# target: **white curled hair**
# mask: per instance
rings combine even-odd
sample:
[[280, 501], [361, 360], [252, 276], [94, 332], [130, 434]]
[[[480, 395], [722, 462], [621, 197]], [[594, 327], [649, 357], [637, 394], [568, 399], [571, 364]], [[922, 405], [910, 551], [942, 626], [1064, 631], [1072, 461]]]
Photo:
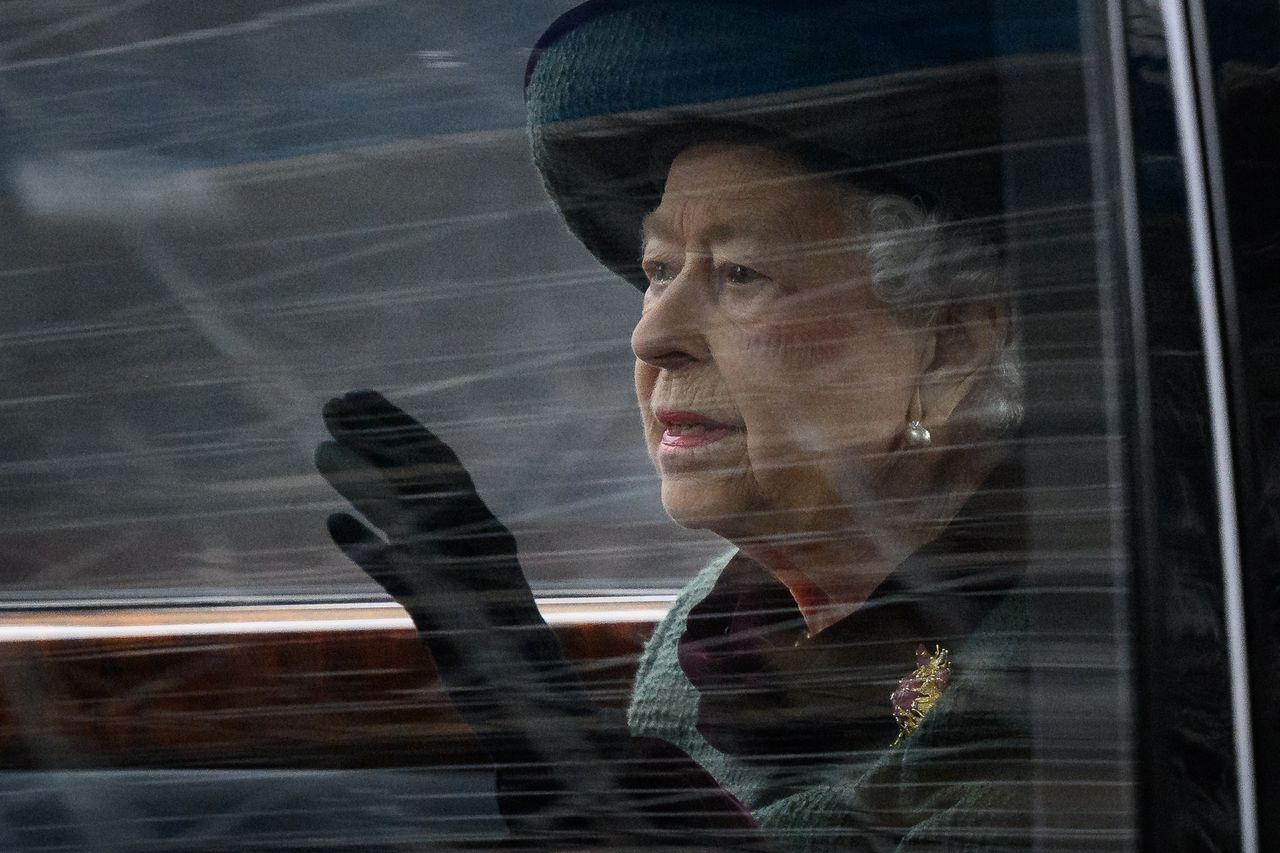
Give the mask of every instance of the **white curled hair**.
[[901, 318], [919, 326], [937, 321], [949, 304], [968, 299], [1002, 298], [1010, 301], [1008, 333], [998, 345], [988, 369], [963, 403], [961, 413], [989, 441], [1014, 429], [1022, 422], [1024, 394], [1024, 367], [1018, 323], [1002, 261], [995, 249], [905, 197], [882, 194], [857, 194], [853, 219], [858, 232], [857, 240], [869, 261], [873, 293]]

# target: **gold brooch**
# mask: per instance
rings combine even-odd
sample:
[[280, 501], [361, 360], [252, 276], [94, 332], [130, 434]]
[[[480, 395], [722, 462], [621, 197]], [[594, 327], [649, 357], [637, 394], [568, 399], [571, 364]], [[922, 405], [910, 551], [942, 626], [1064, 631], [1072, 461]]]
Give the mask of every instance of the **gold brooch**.
[[941, 695], [951, 676], [951, 664], [948, 650], [936, 645], [932, 656], [923, 644], [916, 648], [917, 668], [909, 675], [901, 679], [891, 697], [893, 714], [900, 727], [899, 735], [892, 745], [897, 746], [915, 731]]

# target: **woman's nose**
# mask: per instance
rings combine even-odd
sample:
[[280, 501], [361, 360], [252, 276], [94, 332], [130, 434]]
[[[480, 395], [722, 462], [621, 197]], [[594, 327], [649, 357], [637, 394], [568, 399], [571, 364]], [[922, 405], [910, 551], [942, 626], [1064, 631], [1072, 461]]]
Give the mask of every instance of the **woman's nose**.
[[692, 276], [681, 275], [664, 287], [662, 293], [647, 295], [645, 309], [633, 332], [631, 340], [633, 351], [638, 359], [659, 369], [676, 370], [706, 360], [709, 354], [705, 331], [707, 311]]

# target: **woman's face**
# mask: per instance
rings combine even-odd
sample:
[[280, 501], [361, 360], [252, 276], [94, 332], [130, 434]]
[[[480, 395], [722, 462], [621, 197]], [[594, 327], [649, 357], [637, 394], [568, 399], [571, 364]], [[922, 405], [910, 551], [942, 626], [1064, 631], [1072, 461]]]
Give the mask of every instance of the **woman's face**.
[[710, 529], [732, 540], [845, 530], [870, 522], [857, 505], [872, 506], [889, 455], [901, 444], [924, 354], [923, 336], [905, 325], [872, 294], [865, 257], [848, 244], [860, 225], [851, 215], [852, 190], [834, 181], [813, 177], [785, 156], [759, 146], [711, 144], [686, 149], [674, 160], [660, 204], [644, 222], [643, 265], [650, 282], [631, 342], [636, 356], [635, 379], [648, 450], [661, 477], [664, 508], [681, 525]]

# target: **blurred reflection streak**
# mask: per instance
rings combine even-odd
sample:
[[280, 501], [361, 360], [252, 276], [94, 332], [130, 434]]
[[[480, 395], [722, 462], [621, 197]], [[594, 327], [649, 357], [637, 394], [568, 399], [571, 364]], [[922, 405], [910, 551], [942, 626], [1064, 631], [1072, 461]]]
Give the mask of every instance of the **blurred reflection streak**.
[[[462, 298], [474, 298], [478, 292], [495, 291], [504, 294], [515, 294], [525, 290], [544, 291], [553, 288], [575, 288], [604, 277], [597, 269], [585, 268], [563, 272], [512, 276], [488, 276], [479, 280], [452, 282], [437, 282], [405, 288], [373, 290], [366, 289], [357, 294], [320, 297], [228, 309], [234, 312], [260, 314], [279, 311], [282, 316], [302, 316], [329, 311], [347, 311], [354, 307], [390, 307]], [[220, 294], [229, 294], [334, 267], [344, 263], [418, 244], [428, 237], [446, 236], [450, 232], [408, 237], [355, 250], [232, 282], [216, 284], [210, 289]], [[117, 317], [129, 317], [173, 309], [172, 303], [156, 300], [115, 311]], [[306, 236], [275, 238], [263, 242], [268, 246], [306, 240]], [[486, 215], [486, 225], [505, 219], [500, 215]], [[209, 250], [195, 249], [194, 254], [207, 254]], [[226, 251], [235, 251], [230, 245]]]
[[331, 500], [321, 501], [301, 501], [294, 503], [279, 501], [265, 506], [229, 508], [203, 511], [164, 511], [131, 513], [118, 516], [81, 516], [43, 520], [30, 520], [14, 527], [0, 527], [0, 533], [10, 534], [58, 531], [92, 530], [121, 525], [137, 525], [218, 519], [265, 517], [269, 518], [283, 511], [331, 512], [337, 502]]
[[294, 375], [287, 361], [275, 354], [262, 342], [255, 343], [231, 325], [222, 315], [220, 305], [204, 291], [197, 282], [165, 248], [149, 229], [144, 228], [136, 235], [144, 258], [155, 268], [159, 279], [181, 305], [196, 328], [218, 351], [234, 363], [263, 377], [262, 381], [243, 386], [241, 393], [253, 399], [259, 409], [267, 414], [270, 423], [291, 439], [290, 443], [299, 458], [310, 461], [314, 439], [309, 430], [301, 427], [298, 413], [305, 412], [312, 401], [299, 377]]
[[[158, 47], [187, 44], [266, 30], [296, 19], [344, 12], [353, 9], [380, 5], [382, 0], [324, 0], [323, 2], [294, 6], [284, 10], [272, 10], [246, 21], [241, 21], [216, 27], [195, 30], [63, 55], [25, 60], [0, 66], [0, 71], [41, 66], [47, 66], [83, 59], [118, 55]], [[153, 0], [126, 0], [114, 6], [78, 17], [4, 44], [0, 44], [0, 56], [4, 56], [58, 35], [67, 33], [144, 5], [152, 5]]]
[[[83, 14], [4, 43], [0, 43], [0, 57], [4, 57], [53, 37], [70, 33], [78, 29], [107, 20], [115, 16], [139, 7], [151, 4], [151, 0], [125, 0], [105, 8]], [[41, 59], [0, 66], [0, 71], [21, 67], [31, 62], [42, 63]], [[71, 57], [58, 57], [62, 59]]]
[[63, 556], [56, 560], [42, 562], [40, 573], [41, 580], [52, 588], [58, 588], [61, 583], [71, 584], [80, 577], [87, 576], [88, 570], [104, 564], [107, 559], [127, 552], [145, 539], [144, 533], [139, 530], [126, 528], [95, 543], [90, 547], [82, 549], [70, 556]]
[[[48, 519], [28, 518], [16, 525], [0, 526], [0, 533], [11, 534], [61, 530], [96, 529], [121, 525], [236, 518], [269, 517], [282, 511], [318, 512], [331, 510], [336, 504], [333, 500], [304, 500], [290, 501], [273, 496], [270, 502], [262, 506], [236, 507], [196, 511], [168, 507], [162, 511], [133, 513], [111, 516], [78, 515], [74, 517]], [[1088, 520], [1107, 516], [1122, 509], [1118, 504], [1100, 502], [1089, 508], [1029, 511], [1023, 516], [1051, 518], [1060, 523], [1071, 520]], [[651, 494], [648, 486], [638, 485], [628, 490], [620, 490], [615, 496], [585, 498], [580, 502], [557, 502], [552, 508], [557, 510], [597, 508], [615, 497], [620, 504], [638, 496]], [[624, 553], [665, 555], [668, 544], [655, 544], [652, 548], [617, 546], [598, 550], [586, 549], [559, 548], [553, 557], [598, 553], [602, 560]], [[1060, 489], [1050, 490], [1045, 493], [1065, 500], [1073, 491], [1084, 494], [1106, 486], [1080, 486], [1073, 490]], [[549, 507], [543, 505], [538, 511], [526, 514], [507, 513], [514, 526], [528, 518], [541, 518]], [[1086, 555], [1095, 553], [1091, 547], [1064, 545], [1064, 553]], [[495, 492], [492, 497], [500, 497], [505, 494], [523, 494], [525, 490], [515, 489], [508, 492]], [[687, 547], [697, 550], [706, 544], [690, 543]], [[317, 554], [328, 553], [322, 548], [315, 548]], [[290, 553], [297, 553], [300, 549], [291, 549]], [[1104, 548], [1096, 553], [1107, 554]], [[518, 535], [525, 531], [516, 529]]]
[[89, 833], [82, 841], [72, 831], [79, 825], [90, 831], [92, 823], [68, 818], [62, 799], [67, 791], [110, 791], [119, 809], [98, 814], [111, 825], [108, 840], [123, 832], [129, 851], [222, 850], [402, 850], [455, 849], [441, 845], [471, 842], [465, 849], [488, 849], [505, 835], [493, 802], [491, 774], [470, 768], [442, 770], [73, 770], [0, 774], [0, 791], [11, 821], [0, 825], [15, 841], [10, 850], [100, 850]]
[[[268, 248], [301, 243], [319, 242], [357, 237], [366, 237], [390, 232], [411, 230], [440, 229], [437, 233], [444, 235], [455, 233], [452, 229], [444, 226], [463, 226], [479, 224], [490, 224], [529, 215], [542, 215], [546, 213], [544, 206], [529, 205], [522, 207], [507, 206], [500, 211], [477, 214], [433, 217], [381, 225], [374, 225], [279, 236], [263, 239], [251, 239], [212, 244], [198, 249], [201, 254], [236, 253], [249, 248]], [[601, 277], [600, 271], [592, 271], [594, 277]]]
[[174, 321], [160, 322], [153, 321], [125, 323], [111, 322], [93, 322], [31, 330], [23, 330], [0, 334], [0, 348], [15, 346], [37, 346], [56, 343], [115, 337], [131, 338], [143, 334], [152, 334], [166, 332], [180, 332], [185, 328], [183, 324]]
[[[138, 93], [144, 89], [156, 90], [162, 85], [156, 80], [131, 80], [110, 85], [98, 87], [80, 88], [58, 94], [39, 93], [26, 95], [24, 99], [28, 105], [42, 108], [68, 101], [91, 101], [106, 95], [125, 93]], [[51, 116], [48, 120], [50, 124], [55, 124], [55, 119]]]
[[0, 399], [0, 408], [34, 405], [41, 405], [46, 403], [78, 399], [86, 395], [76, 394], [52, 394], [46, 395], [15, 397]]
[[[569, 289], [604, 280], [603, 275], [596, 270], [582, 269], [559, 273], [538, 273], [530, 275], [500, 276], [486, 276], [480, 279], [440, 281], [404, 288], [373, 290], [358, 294], [276, 303], [281, 307], [296, 306], [300, 308], [357, 305], [364, 307], [385, 307], [474, 298], [478, 295], [512, 296], [549, 291], [555, 289]], [[217, 288], [222, 292], [236, 292], [264, 282], [243, 280]], [[148, 307], [169, 307], [161, 305]]]
[[9, 473], [49, 472], [62, 473], [73, 479], [80, 477], [86, 465], [96, 464], [127, 463], [146, 457], [184, 460], [206, 458], [215, 458], [230, 453], [238, 454], [249, 450], [274, 451], [284, 446], [280, 438], [264, 438], [258, 439], [238, 437], [233, 441], [208, 442], [163, 448], [150, 447], [125, 451], [110, 451], [72, 455], [68, 454], [0, 463], [0, 472]]
[[62, 152], [18, 161], [13, 168], [14, 185], [23, 208], [36, 217], [74, 222], [86, 220], [109, 225], [127, 232], [141, 224], [187, 222], [205, 223], [225, 219], [229, 212], [225, 191], [210, 180], [207, 172], [180, 160], [138, 152], [95, 150]]
[[0, 279], [63, 273], [69, 270], [90, 269], [108, 267], [117, 265], [121, 262], [116, 259], [104, 259], [100, 260], [63, 261], [56, 264], [0, 269]]
[[[82, 759], [78, 747], [65, 732], [46, 723], [50, 702], [67, 692], [52, 667], [40, 666], [36, 660], [17, 657], [1, 669], [4, 691], [20, 737], [28, 740], [31, 751], [40, 758], [42, 766], [73, 766]], [[124, 845], [148, 840], [151, 834], [147, 826], [139, 827], [139, 832], [125, 831], [118, 821], [129, 814], [128, 803], [117, 800], [113, 793], [116, 789], [110, 786], [82, 785], [73, 779], [59, 791], [71, 821], [79, 825], [86, 846], [91, 837], [101, 850], [127, 849]]]
[[603, 354], [617, 350], [618, 346], [616, 340], [591, 347], [583, 346], [570, 350], [559, 347], [552, 349], [550, 354], [539, 358], [525, 359], [520, 363], [492, 367], [486, 370], [459, 375], [420, 384], [403, 386], [397, 389], [396, 394], [402, 400], [428, 395], [482, 381], [503, 378], [517, 377], [525, 372], [574, 361], [593, 354]]
[[[569, 512], [599, 509], [614, 504], [627, 505], [639, 499], [650, 497], [653, 493], [651, 484], [646, 483], [627, 488], [615, 488], [604, 494], [585, 496], [579, 500], [544, 501], [535, 509], [524, 512], [507, 512], [506, 516], [510, 525], [517, 527], [514, 532], [517, 536], [522, 532], [518, 526], [527, 520], [561, 516]], [[602, 561], [629, 550], [624, 546], [613, 545], [594, 552], [560, 546], [555, 556], [562, 558], [585, 553], [598, 553]], [[513, 488], [505, 492], [490, 490], [493, 499], [499, 499], [505, 495], [521, 495], [526, 493], [526, 488]], [[581, 483], [557, 483], [582, 488]], [[662, 553], [662, 546], [657, 546], [654, 553]]]
[[237, 293], [244, 290], [282, 282], [304, 275], [330, 269], [354, 261], [389, 253], [407, 247], [431, 242], [437, 239], [453, 235], [469, 227], [481, 224], [488, 224], [514, 218], [507, 210], [499, 213], [483, 214], [467, 217], [464, 221], [432, 227], [427, 233], [416, 233], [399, 238], [385, 240], [340, 253], [293, 265], [286, 268], [234, 281], [218, 286], [218, 292]]
[[[391, 602], [375, 602], [361, 605], [299, 605], [222, 608], [214, 607], [146, 611], [144, 619], [136, 613], [116, 609], [94, 612], [48, 614], [42, 613], [0, 613], [0, 641], [6, 642], [192, 636], [230, 636], [268, 634], [295, 634], [303, 637], [320, 632], [413, 631], [413, 625], [399, 605]], [[538, 607], [548, 624], [574, 626], [585, 624], [654, 623], [665, 614], [675, 596], [668, 594], [608, 595], [538, 598]], [[611, 662], [602, 658], [584, 665], [607, 667]], [[153, 689], [157, 683], [153, 681], [126, 694]], [[210, 651], [214, 646], [186, 647]], [[325, 669], [324, 678], [335, 674]], [[338, 611], [340, 616], [324, 616]]]
[[[329, 124], [328, 120], [323, 118], [302, 119], [290, 121], [271, 121], [275, 116], [274, 110], [264, 107], [247, 107], [242, 110], [238, 110], [236, 118], [242, 122], [252, 119], [256, 113], [258, 119], [254, 122], [260, 132], [280, 133], [284, 131], [296, 131], [309, 128], [319, 131]], [[241, 127], [233, 127], [222, 133], [211, 133], [205, 128], [199, 128], [190, 132], [174, 132], [158, 137], [157, 144], [166, 148], [184, 146], [190, 143], [209, 143], [221, 141], [236, 140], [242, 137], [244, 132]], [[172, 122], [166, 121], [152, 123], [138, 123], [133, 129], [155, 129], [157, 134]], [[217, 113], [211, 115], [218, 117]]]

